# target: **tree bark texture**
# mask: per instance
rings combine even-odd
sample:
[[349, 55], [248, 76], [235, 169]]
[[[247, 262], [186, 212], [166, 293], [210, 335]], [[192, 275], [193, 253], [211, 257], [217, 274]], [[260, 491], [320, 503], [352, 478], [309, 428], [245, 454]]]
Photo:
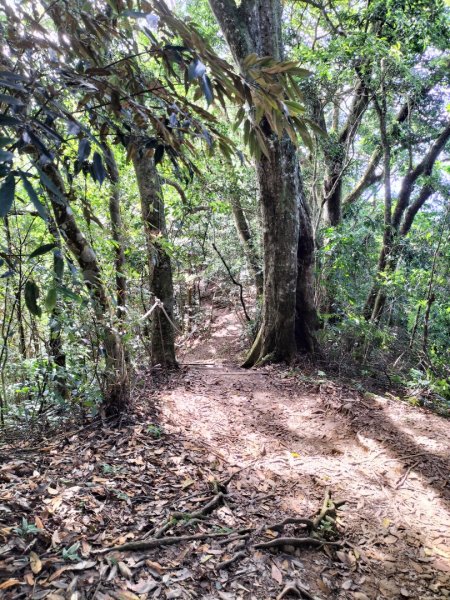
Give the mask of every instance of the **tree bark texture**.
[[146, 153], [143, 148], [139, 148], [133, 158], [134, 166], [140, 194], [142, 218], [144, 224], [148, 257], [149, 279], [149, 286], [153, 297], [158, 299], [163, 303], [166, 314], [159, 308], [154, 311], [152, 317], [151, 339], [152, 351], [152, 363], [161, 365], [168, 368], [177, 367], [175, 352], [175, 333], [172, 323], [174, 319], [174, 299], [171, 261], [162, 241], [166, 233], [165, 213], [161, 182], [153, 158]]
[[[100, 330], [105, 352], [104, 395], [103, 406], [106, 416], [117, 416], [124, 412], [128, 407], [130, 399], [128, 375], [123, 344], [120, 337], [110, 324], [110, 308], [105, 288], [101, 278], [101, 273], [95, 252], [79, 228], [68, 202], [63, 202], [60, 197], [49, 191], [49, 196], [57, 225], [60, 233], [79, 265], [85, 282], [91, 294], [96, 319]], [[61, 196], [65, 196], [65, 189], [64, 182], [55, 164], [49, 164], [44, 167], [45, 173], [60, 192]]]
[[117, 316], [120, 322], [124, 320], [127, 297], [127, 282], [124, 274], [125, 260], [123, 237], [122, 233], [123, 229], [120, 207], [119, 174], [118, 168], [112, 151], [108, 144], [102, 143], [106, 166], [108, 173], [111, 187], [109, 203], [109, 211], [110, 217], [112, 238], [114, 242], [115, 262], [116, 294]]
[[[244, 365], [249, 367], [268, 360], [279, 361], [290, 361], [296, 353], [298, 347], [306, 349], [312, 344], [303, 343], [304, 331], [314, 331], [315, 317], [307, 324], [300, 321], [311, 318], [309, 311], [305, 311], [305, 306], [313, 306], [313, 249], [313, 234], [310, 219], [299, 222], [305, 215], [305, 199], [302, 192], [300, 170], [295, 147], [287, 137], [280, 139], [266, 128], [265, 139], [269, 154], [256, 160], [256, 166], [263, 234], [264, 288], [262, 322], [261, 328]], [[245, 0], [238, 5], [232, 0], [210, 0], [210, 5], [225, 36], [236, 63], [242, 68], [244, 58], [253, 52], [260, 56], [269, 55], [278, 60], [283, 59], [283, 49], [281, 24], [282, 6], [280, 0]], [[299, 233], [307, 237], [299, 242]], [[302, 269], [297, 268], [301, 261]]]

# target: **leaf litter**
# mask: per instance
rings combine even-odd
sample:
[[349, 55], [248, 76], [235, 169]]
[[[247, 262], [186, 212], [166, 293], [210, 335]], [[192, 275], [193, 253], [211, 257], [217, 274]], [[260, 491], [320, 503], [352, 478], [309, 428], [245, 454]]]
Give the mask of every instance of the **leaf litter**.
[[[29, 447], [3, 446], [0, 451], [0, 597], [6, 600], [24, 598], [59, 600], [131, 600], [152, 598], [259, 599], [293, 597], [323, 599], [446, 598], [450, 596], [450, 545], [448, 423], [444, 419], [387, 398], [361, 394], [321, 375], [320, 383], [282, 367], [268, 367], [248, 374], [227, 361], [231, 347], [240, 341], [232, 317], [218, 311], [217, 332], [226, 329], [225, 343], [212, 327], [212, 343], [192, 351], [183, 358], [195, 364], [184, 367], [149, 396], [145, 374], [134, 412], [120, 423], [89, 423], [81, 429], [64, 432]], [[206, 368], [199, 361], [211, 361]]]

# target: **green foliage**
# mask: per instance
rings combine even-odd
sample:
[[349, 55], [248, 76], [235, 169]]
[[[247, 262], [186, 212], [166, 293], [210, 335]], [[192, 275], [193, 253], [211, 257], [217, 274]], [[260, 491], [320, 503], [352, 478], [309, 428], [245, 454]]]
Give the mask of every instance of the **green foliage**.
[[79, 554], [78, 555], [78, 551], [80, 547], [80, 544], [81, 543], [77, 542], [67, 548], [63, 548], [61, 552], [62, 557], [64, 561], [69, 562], [80, 562], [81, 558]]
[[21, 525], [14, 529], [15, 533], [16, 533], [22, 537], [26, 538], [27, 536], [36, 534], [40, 531], [38, 527], [37, 527], [33, 524], [28, 522], [26, 518], [22, 517]]

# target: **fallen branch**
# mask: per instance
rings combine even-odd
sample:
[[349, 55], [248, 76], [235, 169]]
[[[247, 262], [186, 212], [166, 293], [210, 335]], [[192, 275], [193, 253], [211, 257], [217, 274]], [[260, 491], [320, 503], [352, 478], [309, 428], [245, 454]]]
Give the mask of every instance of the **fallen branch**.
[[202, 540], [210, 538], [230, 536], [232, 532], [223, 532], [199, 534], [158, 538], [154, 538], [149, 540], [142, 540], [105, 548], [95, 551], [96, 554], [102, 554], [114, 551], [135, 551], [148, 550], [163, 546], [175, 545], [191, 541]]
[[283, 546], [287, 546], [300, 547], [307, 544], [318, 546], [325, 546], [325, 545], [341, 547], [342, 545], [340, 542], [328, 541], [317, 538], [311, 537], [303, 537], [299, 538], [293, 537], [281, 537], [275, 539], [268, 542], [263, 542], [259, 543], [254, 546], [255, 549], [264, 549]]

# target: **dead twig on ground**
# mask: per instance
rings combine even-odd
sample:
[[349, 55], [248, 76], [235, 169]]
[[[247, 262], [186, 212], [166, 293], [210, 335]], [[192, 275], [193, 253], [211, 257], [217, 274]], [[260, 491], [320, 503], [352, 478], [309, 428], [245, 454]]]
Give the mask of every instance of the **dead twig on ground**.
[[397, 490], [404, 484], [410, 473], [420, 462], [421, 461], [417, 461], [407, 469], [405, 473], [397, 482], [394, 487], [395, 490]]
[[234, 554], [231, 558], [220, 563], [216, 566], [216, 571], [218, 571], [222, 569], [226, 569], [226, 568], [234, 563], [241, 558], [243, 558], [247, 556], [246, 552], [242, 551], [239, 551]]

